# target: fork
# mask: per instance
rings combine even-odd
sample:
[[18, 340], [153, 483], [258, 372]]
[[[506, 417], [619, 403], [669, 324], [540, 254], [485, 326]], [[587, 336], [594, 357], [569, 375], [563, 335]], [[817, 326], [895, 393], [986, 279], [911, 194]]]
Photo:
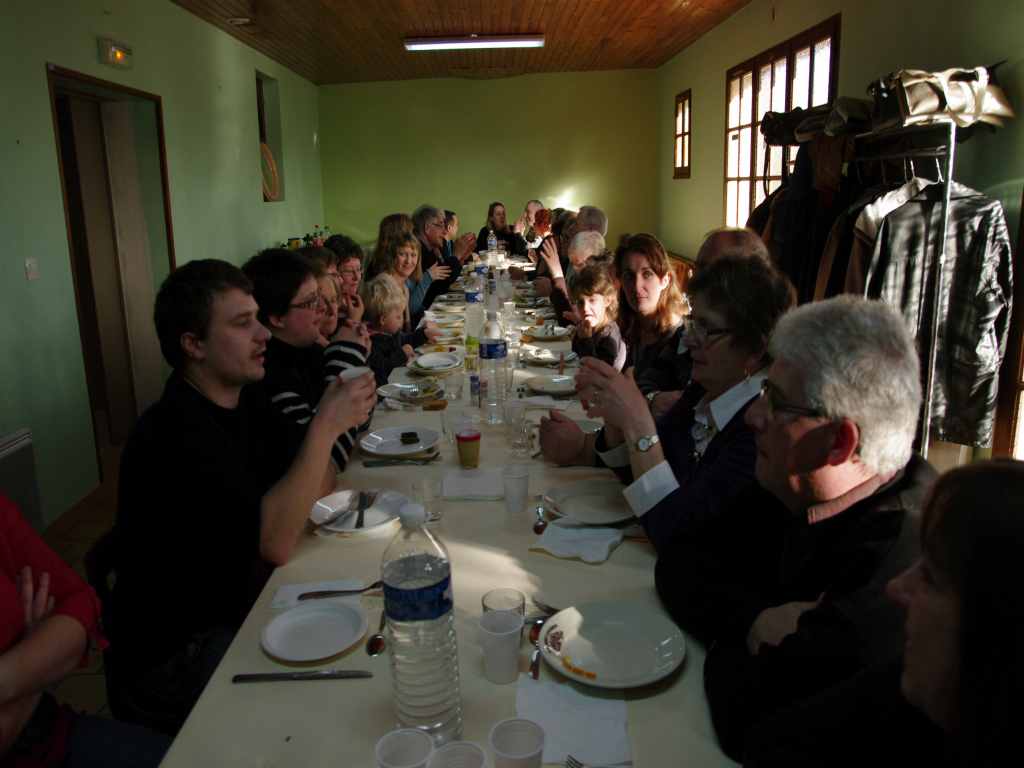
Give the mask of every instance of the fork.
[[[572, 755], [568, 755], [564, 764], [566, 768], [603, 768], [600, 766], [584, 763], [580, 761]], [[616, 768], [619, 766], [631, 766], [633, 765], [632, 761], [624, 763], [617, 764]]]

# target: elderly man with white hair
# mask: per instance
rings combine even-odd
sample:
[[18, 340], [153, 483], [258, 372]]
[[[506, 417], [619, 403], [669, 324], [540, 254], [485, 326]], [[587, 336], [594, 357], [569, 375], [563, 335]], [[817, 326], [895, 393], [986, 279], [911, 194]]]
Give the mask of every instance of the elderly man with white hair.
[[725, 751], [739, 760], [749, 728], [764, 716], [853, 675], [869, 665], [896, 657], [903, 647], [903, 614], [883, 596], [886, 582], [910, 566], [919, 555], [918, 532], [922, 497], [936, 474], [912, 449], [921, 402], [920, 369], [914, 341], [899, 314], [883, 303], [846, 296], [802, 306], [780, 319], [768, 347], [773, 360], [759, 398], [745, 415], [757, 438], [756, 483], [738, 497], [725, 513], [695, 536], [682, 537], [657, 561], [657, 591], [679, 625], [710, 646], [705, 665], [705, 686], [716, 730]]

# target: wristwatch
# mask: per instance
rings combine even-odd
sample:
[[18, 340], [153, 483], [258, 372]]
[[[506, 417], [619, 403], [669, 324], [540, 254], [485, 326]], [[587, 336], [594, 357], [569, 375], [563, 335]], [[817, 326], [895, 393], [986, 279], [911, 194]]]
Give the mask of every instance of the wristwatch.
[[659, 436], [655, 432], [654, 434], [640, 437], [635, 443], [636, 449], [641, 452], [648, 452], [652, 447], [660, 442]]

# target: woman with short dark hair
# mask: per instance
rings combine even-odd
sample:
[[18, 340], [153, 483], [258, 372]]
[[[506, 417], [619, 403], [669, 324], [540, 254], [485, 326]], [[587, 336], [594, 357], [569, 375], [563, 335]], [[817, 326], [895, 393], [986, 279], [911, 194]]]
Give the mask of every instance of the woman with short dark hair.
[[1024, 581], [1024, 462], [1002, 459], [961, 466], [940, 476], [924, 503], [921, 528], [922, 556], [914, 566], [888, 584], [888, 596], [906, 612], [906, 641], [902, 660], [867, 672], [760, 723], [748, 739], [744, 765], [762, 767], [898, 765], [993, 767], [1020, 763], [1018, 726], [1024, 719], [1024, 594], [1020, 586]]

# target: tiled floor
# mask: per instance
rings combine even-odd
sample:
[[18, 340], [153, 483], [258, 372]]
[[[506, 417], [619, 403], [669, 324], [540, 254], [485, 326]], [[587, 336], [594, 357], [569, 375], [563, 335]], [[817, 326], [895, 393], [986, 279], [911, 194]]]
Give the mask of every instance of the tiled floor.
[[[44, 540], [85, 579], [84, 557], [94, 543], [113, 526], [116, 506], [117, 470], [120, 452], [118, 448], [107, 448], [102, 458], [104, 468], [102, 485], [48, 527], [43, 534]], [[103, 667], [102, 654], [93, 652], [86, 666], [71, 674], [57, 685], [53, 692], [55, 696], [79, 711], [109, 716]]]

